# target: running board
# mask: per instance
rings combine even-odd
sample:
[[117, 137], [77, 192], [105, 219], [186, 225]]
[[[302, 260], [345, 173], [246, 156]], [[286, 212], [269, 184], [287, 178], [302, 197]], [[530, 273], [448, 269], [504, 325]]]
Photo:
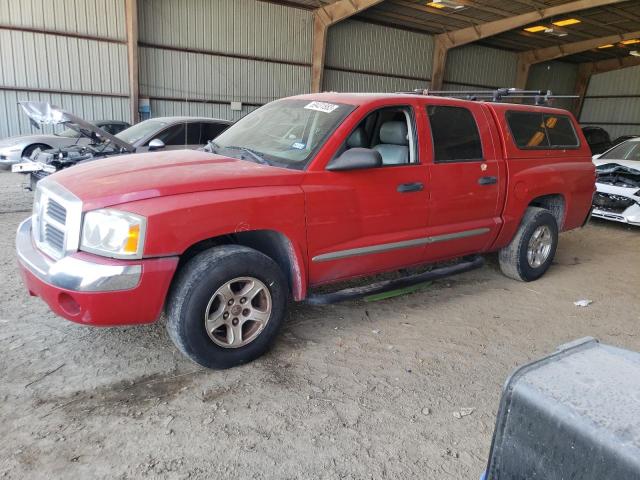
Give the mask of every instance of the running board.
[[436, 280], [477, 269], [484, 265], [484, 258], [480, 256], [474, 256], [455, 264], [442, 267], [423, 273], [412, 275], [397, 279], [378, 282], [360, 287], [347, 288], [339, 291], [322, 294], [311, 294], [306, 299], [306, 303], [313, 305], [326, 305], [361, 298], [394, 290], [405, 288], [428, 281]]

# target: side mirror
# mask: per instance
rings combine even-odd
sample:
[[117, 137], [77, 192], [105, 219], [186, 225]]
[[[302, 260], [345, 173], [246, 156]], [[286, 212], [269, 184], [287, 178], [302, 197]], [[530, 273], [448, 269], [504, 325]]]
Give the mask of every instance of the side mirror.
[[332, 160], [326, 168], [328, 171], [344, 171], [353, 170], [374, 168], [382, 166], [382, 158], [380, 153], [376, 150], [364, 148], [352, 148], [347, 150], [338, 157]]
[[155, 138], [149, 142], [149, 151], [152, 151], [161, 149], [165, 147], [165, 143], [161, 140], [157, 138]]

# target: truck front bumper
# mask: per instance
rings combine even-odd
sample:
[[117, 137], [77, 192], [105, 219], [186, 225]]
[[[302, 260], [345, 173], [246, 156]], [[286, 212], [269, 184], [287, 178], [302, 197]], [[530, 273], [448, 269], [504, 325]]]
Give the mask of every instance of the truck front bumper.
[[114, 260], [80, 252], [54, 261], [34, 246], [31, 233], [31, 217], [20, 225], [17, 232], [16, 245], [21, 274], [30, 294], [42, 298], [56, 314], [77, 323], [101, 326], [134, 325], [154, 322], [160, 315], [169, 286], [178, 263], [178, 257], [169, 257], [131, 261]]

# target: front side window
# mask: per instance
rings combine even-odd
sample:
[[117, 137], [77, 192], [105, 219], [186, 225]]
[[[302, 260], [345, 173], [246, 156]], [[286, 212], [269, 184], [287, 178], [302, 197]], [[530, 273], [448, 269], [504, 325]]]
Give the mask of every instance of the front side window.
[[185, 123], [179, 123], [168, 128], [154, 137], [160, 139], [165, 145], [170, 146], [174, 146], [185, 145], [187, 140], [186, 134]]
[[212, 152], [258, 162], [271, 164], [288, 168], [303, 169], [332, 133], [356, 107], [350, 105], [330, 102], [296, 99], [285, 99], [272, 102], [250, 113], [230, 127], [215, 139], [206, 149]]
[[572, 148], [579, 146], [579, 142], [572, 123], [568, 116], [543, 113], [541, 112], [509, 111], [506, 116], [509, 127], [514, 141], [519, 148], [524, 149], [539, 149]]
[[441, 105], [428, 105], [427, 110], [433, 140], [434, 156], [434, 163], [445, 162], [480, 161], [483, 157], [482, 146], [477, 125], [472, 113], [466, 108]]
[[406, 165], [418, 162], [417, 145], [414, 122], [414, 113], [412, 108], [408, 106], [398, 106], [396, 107], [383, 107], [368, 114], [349, 135], [342, 146], [337, 152], [335, 157], [339, 156], [345, 151], [352, 148], [363, 148], [377, 150], [380, 154], [383, 166]]
[[165, 121], [154, 119], [150, 119], [141, 122], [126, 129], [116, 135], [118, 138], [128, 143], [133, 144], [144, 139], [166, 127], [169, 124]]

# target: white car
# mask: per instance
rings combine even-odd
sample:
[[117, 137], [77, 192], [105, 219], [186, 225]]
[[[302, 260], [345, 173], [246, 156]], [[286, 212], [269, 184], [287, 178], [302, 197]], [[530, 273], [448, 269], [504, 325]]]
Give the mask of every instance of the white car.
[[[33, 153], [37, 149], [43, 150], [65, 148], [76, 146], [85, 146], [91, 143], [91, 139], [87, 137], [83, 137], [81, 133], [71, 128], [68, 128], [59, 133], [47, 134], [31, 134], [9, 137], [0, 141], [0, 167], [10, 168], [11, 165], [21, 162], [23, 158], [29, 158]], [[122, 121], [112, 120], [100, 120], [89, 122], [97, 127], [114, 135], [131, 126], [127, 123]]]
[[593, 161], [596, 166], [597, 172], [596, 186], [597, 190], [594, 196], [592, 216], [609, 220], [640, 226], [640, 138], [633, 138], [615, 146], [602, 154], [593, 156]]

